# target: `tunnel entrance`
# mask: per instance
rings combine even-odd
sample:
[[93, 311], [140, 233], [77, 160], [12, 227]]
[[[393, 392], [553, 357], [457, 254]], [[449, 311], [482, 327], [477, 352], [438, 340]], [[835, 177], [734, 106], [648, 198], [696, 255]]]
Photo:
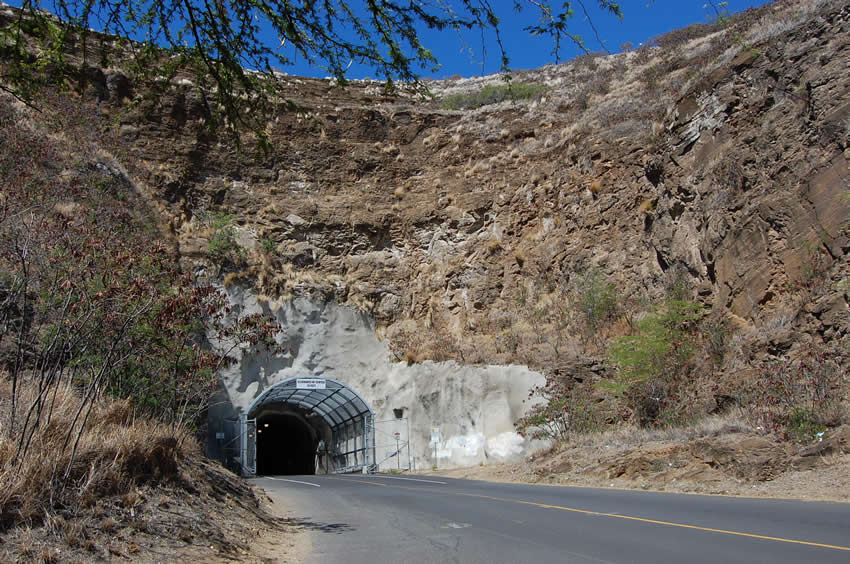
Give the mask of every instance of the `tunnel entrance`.
[[257, 474], [266, 475], [303, 475], [315, 473], [315, 453], [319, 441], [316, 430], [302, 417], [295, 413], [269, 413], [256, 417], [257, 432], [256, 448], [257, 452]]
[[268, 388], [256, 398], [245, 415], [241, 417], [241, 455], [243, 474], [286, 475], [371, 471], [375, 464], [373, 414], [367, 404], [355, 391], [341, 383], [327, 378], [291, 378]]

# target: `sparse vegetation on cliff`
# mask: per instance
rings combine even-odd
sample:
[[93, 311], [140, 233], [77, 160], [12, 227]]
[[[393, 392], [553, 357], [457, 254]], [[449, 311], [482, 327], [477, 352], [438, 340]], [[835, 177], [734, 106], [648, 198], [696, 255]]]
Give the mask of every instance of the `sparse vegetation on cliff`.
[[[418, 81], [421, 70], [437, 71], [439, 62], [419, 38], [423, 27], [439, 31], [478, 31], [496, 36], [501, 71], [509, 71], [509, 53], [501, 39], [501, 31], [512, 22], [499, 16], [503, 9], [464, 0], [448, 5], [403, 5], [382, 0], [368, 3], [359, 10], [342, 1], [337, 6], [315, 5], [301, 6], [278, 0], [267, 0], [200, 6], [171, 0], [147, 6], [133, 6], [117, 0], [104, 0], [95, 6], [83, 0], [59, 0], [53, 3], [32, 0], [23, 2], [17, 17], [0, 16], [0, 43], [8, 69], [2, 89], [25, 102], [42, 79], [48, 84], [72, 77], [84, 86], [92, 81], [89, 64], [93, 61], [104, 67], [119, 63], [132, 66], [138, 81], [147, 83], [144, 95], [155, 102], [172, 79], [201, 87], [209, 101], [204, 101], [206, 126], [226, 130], [237, 143], [247, 127], [260, 148], [268, 152], [270, 137], [263, 124], [281, 107], [279, 95], [280, 69], [289, 67], [299, 58], [324, 67], [339, 84], [347, 84], [346, 74], [354, 61], [373, 68], [375, 76], [385, 78], [384, 91], [392, 94], [399, 85], [426, 93], [427, 89]], [[554, 7], [547, 2], [515, 3], [513, 7], [537, 12], [540, 22], [523, 30], [531, 34], [552, 37], [554, 54], [559, 58], [564, 42], [588, 51], [581, 36], [569, 32], [567, 24], [574, 14], [568, 5]], [[597, 0], [602, 12], [623, 18], [618, 1]], [[42, 9], [46, 3], [56, 14]], [[269, 33], [278, 40], [268, 41]], [[129, 47], [127, 41], [140, 41]]]
[[850, 352], [835, 346], [809, 344], [804, 346], [796, 357], [765, 361], [758, 369], [758, 377], [761, 385], [753, 390], [743, 391], [753, 408], [746, 413], [753, 426], [794, 440], [806, 442], [830, 429], [847, 422], [850, 416], [845, 401], [847, 377], [843, 367]]
[[511, 83], [505, 84], [489, 84], [477, 91], [466, 94], [458, 94], [446, 96], [440, 100], [441, 107], [450, 110], [473, 109], [501, 102], [532, 99], [543, 95], [547, 89], [546, 85], [533, 83]]
[[623, 402], [640, 425], [682, 423], [689, 410], [694, 410], [697, 406], [687, 404], [687, 399], [679, 397], [686, 391], [688, 381], [693, 379], [691, 359], [695, 351], [701, 308], [698, 304], [671, 298], [656, 310], [637, 322], [635, 334], [616, 338], [609, 345], [608, 353], [616, 369], [615, 377], [599, 382], [601, 386]]
[[210, 214], [208, 222], [210, 233], [208, 241], [208, 249], [211, 259], [221, 268], [228, 265], [240, 265], [245, 260], [245, 252], [236, 241], [236, 233], [233, 223], [233, 217], [226, 213], [218, 211]]

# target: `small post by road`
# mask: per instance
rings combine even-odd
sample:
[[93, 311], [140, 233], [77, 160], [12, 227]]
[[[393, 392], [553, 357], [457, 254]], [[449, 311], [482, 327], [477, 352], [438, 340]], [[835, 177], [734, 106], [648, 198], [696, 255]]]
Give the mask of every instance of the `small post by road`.
[[400, 469], [400, 436], [400, 432], [395, 432], [394, 435], [397, 445], [396, 455], [397, 461], [397, 467], [400, 472]]
[[436, 469], [438, 465], [437, 450], [438, 444], [440, 441], [440, 429], [437, 427], [431, 427], [431, 443], [434, 449], [433, 462], [433, 468]]
[[406, 421], [407, 440], [408, 460], [408, 470], [415, 472], [415, 459], [412, 454], [412, 448], [410, 432], [410, 422], [409, 417]]

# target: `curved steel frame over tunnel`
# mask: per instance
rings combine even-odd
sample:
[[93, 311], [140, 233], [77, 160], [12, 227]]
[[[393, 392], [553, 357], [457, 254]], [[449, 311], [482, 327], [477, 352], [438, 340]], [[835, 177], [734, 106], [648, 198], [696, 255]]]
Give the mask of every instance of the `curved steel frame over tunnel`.
[[328, 378], [295, 378], [282, 381], [266, 389], [253, 401], [246, 414], [242, 416], [241, 449], [243, 472], [253, 476], [257, 471], [256, 415], [265, 407], [277, 405], [294, 406], [319, 415], [330, 428], [331, 436], [328, 446], [328, 460], [326, 470], [335, 473], [347, 473], [373, 470], [375, 463], [374, 413], [362, 397], [352, 389], [338, 381]]

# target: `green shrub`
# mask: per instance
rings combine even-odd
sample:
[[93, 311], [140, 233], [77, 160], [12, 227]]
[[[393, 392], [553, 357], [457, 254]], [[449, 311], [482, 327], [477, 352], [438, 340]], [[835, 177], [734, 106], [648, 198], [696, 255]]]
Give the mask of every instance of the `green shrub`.
[[517, 432], [535, 439], [558, 440], [566, 440], [571, 435], [598, 431], [603, 426], [603, 417], [599, 404], [588, 394], [587, 390], [574, 386], [572, 381], [561, 377], [547, 377], [546, 384], [532, 391], [531, 397], [543, 398], [543, 402], [531, 408], [527, 415], [519, 419], [516, 424]]
[[592, 338], [597, 335], [602, 326], [615, 318], [619, 311], [618, 302], [619, 297], [615, 285], [607, 281], [602, 273], [594, 269], [590, 269], [575, 278], [572, 284], [571, 301], [572, 307], [582, 321], [584, 333], [587, 338]]
[[215, 212], [209, 220], [212, 233], [208, 242], [208, 250], [211, 258], [219, 264], [229, 263], [240, 263], [243, 257], [243, 251], [236, 241], [235, 236], [235, 230], [232, 224], [232, 216], [223, 212]]
[[664, 276], [663, 282], [665, 297], [666, 301], [681, 302], [690, 300], [692, 296], [692, 292], [693, 288], [690, 276], [686, 268], [678, 265], [669, 269]]
[[261, 248], [264, 253], [268, 255], [272, 255], [276, 250], [276, 243], [272, 237], [265, 237], [261, 242]]
[[608, 356], [617, 369], [615, 376], [600, 383], [600, 387], [624, 401], [642, 426], [668, 422], [681, 417], [690, 408], [681, 402], [684, 381], [689, 373], [690, 362], [695, 350], [699, 333], [698, 322], [702, 315], [702, 306], [693, 302], [680, 300], [669, 300], [652, 315], [646, 317], [638, 322], [636, 334], [616, 338], [609, 348]]
[[509, 100], [513, 101], [534, 98], [544, 93], [548, 89], [545, 85], [534, 83], [509, 83], [505, 84], [495, 84], [487, 85], [477, 92], [451, 95], [442, 99], [441, 108], [450, 110], [473, 109]]

